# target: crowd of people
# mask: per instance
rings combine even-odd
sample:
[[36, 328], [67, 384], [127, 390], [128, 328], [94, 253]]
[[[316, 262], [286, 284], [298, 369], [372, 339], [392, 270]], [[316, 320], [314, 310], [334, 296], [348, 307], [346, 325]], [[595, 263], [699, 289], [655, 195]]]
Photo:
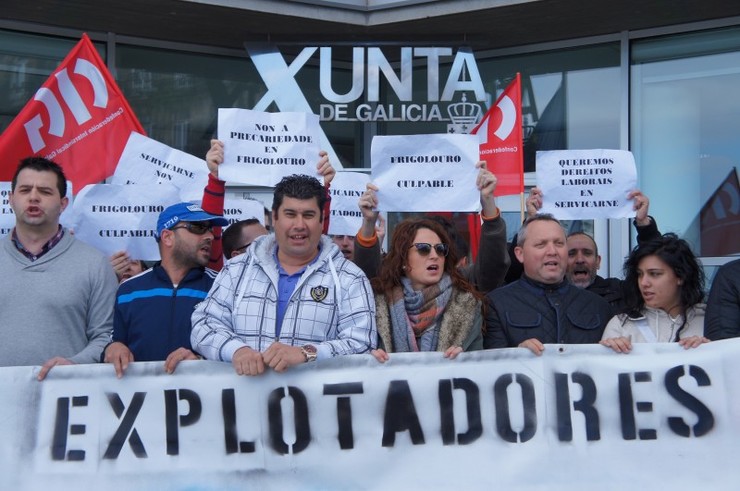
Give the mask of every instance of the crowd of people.
[[120, 378], [133, 361], [162, 361], [165, 372], [173, 373], [180, 361], [204, 359], [231, 363], [237, 374], [256, 376], [268, 370], [281, 372], [293, 366], [342, 355], [369, 354], [382, 363], [398, 352], [438, 351], [451, 360], [464, 351], [525, 347], [540, 356], [549, 344], [598, 343], [619, 353], [630, 353], [634, 342], [677, 342], [685, 348], [695, 348], [706, 342], [740, 336], [740, 259], [729, 263], [719, 270], [705, 305], [703, 270], [687, 242], [673, 234], [661, 235], [649, 212], [649, 199], [637, 190], [629, 195], [634, 204], [638, 243], [624, 263], [624, 279], [599, 277], [600, 257], [594, 239], [581, 231], [567, 236], [558, 219], [539, 212], [543, 194], [535, 187], [527, 200], [527, 217], [511, 245], [506, 241], [506, 227], [494, 198], [496, 178], [481, 161], [477, 164], [482, 224], [477, 256], [469, 262], [466, 245], [449, 222], [438, 217], [407, 219], [394, 226], [386, 255], [381, 249], [386, 224], [379, 223], [377, 187], [370, 183], [358, 203], [363, 223], [355, 236], [327, 237], [331, 181], [335, 173], [323, 151], [315, 168], [325, 181], [302, 175], [285, 176], [276, 186], [268, 224], [255, 218], [228, 226], [223, 216], [224, 182], [218, 179], [218, 167], [223, 161], [223, 144], [215, 139], [205, 158], [210, 172], [202, 203], [175, 203], [160, 213], [155, 234], [162, 260], [150, 267], [122, 251], [109, 258], [78, 240], [58, 220], [67, 205], [65, 173], [56, 163], [38, 156], [22, 160], [12, 180], [10, 200], [17, 221], [12, 232], [2, 239], [0, 293], [4, 314], [0, 322], [0, 366], [39, 365], [39, 381], [56, 365], [109, 362]]

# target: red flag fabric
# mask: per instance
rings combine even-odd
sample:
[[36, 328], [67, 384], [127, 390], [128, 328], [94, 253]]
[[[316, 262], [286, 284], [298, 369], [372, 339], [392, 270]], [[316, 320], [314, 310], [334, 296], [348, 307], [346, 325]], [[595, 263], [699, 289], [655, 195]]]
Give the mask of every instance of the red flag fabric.
[[0, 181], [10, 181], [21, 159], [31, 156], [43, 156], [56, 162], [64, 169], [66, 177], [73, 183], [75, 193], [87, 184], [99, 182], [112, 175], [130, 134], [134, 131], [145, 134], [142, 127], [88, 36], [83, 33], [83, 37], [0, 136]]
[[481, 121], [470, 133], [480, 135], [480, 159], [486, 161], [488, 169], [496, 175], [498, 181], [494, 195], [499, 196], [524, 193], [523, 164], [523, 149], [521, 103], [521, 78], [518, 72], [516, 77], [502, 93], [493, 105], [483, 117]]
[[474, 262], [479, 252], [479, 247], [481, 232], [481, 224], [480, 215], [471, 213], [467, 216], [469, 235], [469, 240], [471, 255]]
[[726, 178], [718, 187], [700, 211], [701, 249], [701, 256], [717, 256], [734, 255], [740, 253], [740, 181], [738, 180], [737, 169], [733, 168], [728, 174]]

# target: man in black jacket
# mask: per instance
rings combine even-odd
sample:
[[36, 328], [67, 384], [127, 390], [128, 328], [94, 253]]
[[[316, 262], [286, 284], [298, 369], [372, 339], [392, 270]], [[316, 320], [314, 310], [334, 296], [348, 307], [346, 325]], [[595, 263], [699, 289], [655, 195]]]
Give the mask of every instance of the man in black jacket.
[[708, 300], [705, 321], [705, 336], [712, 341], [736, 337], [740, 337], [740, 260], [735, 260], [722, 266], [714, 279]]
[[607, 301], [595, 294], [574, 286], [565, 279], [568, 258], [565, 233], [561, 225], [552, 215], [543, 214], [527, 218], [519, 232], [515, 252], [517, 260], [523, 264], [524, 273], [520, 279], [504, 287], [494, 290], [487, 295], [488, 307], [486, 315], [487, 330], [484, 337], [484, 348], [526, 347], [539, 356], [547, 343], [578, 344], [599, 342], [606, 324], [612, 316], [612, 310]]
[[[568, 252], [567, 279], [576, 287], [586, 289], [606, 299], [612, 307], [615, 313], [621, 312], [625, 306], [624, 282], [618, 278], [603, 278], [597, 274], [600, 267], [601, 260], [596, 243], [592, 237], [584, 232], [578, 231], [568, 235], [566, 243]], [[635, 217], [633, 223], [637, 232], [637, 244], [643, 244], [661, 236], [655, 221], [649, 214], [649, 198], [638, 190], [629, 193], [628, 198], [634, 200]], [[536, 187], [531, 190], [526, 202], [528, 216], [534, 216], [542, 205], [542, 192]], [[513, 281], [521, 275], [521, 268], [517, 274], [516, 269], [513, 264], [507, 276], [507, 282]], [[514, 248], [510, 246], [510, 255]]]

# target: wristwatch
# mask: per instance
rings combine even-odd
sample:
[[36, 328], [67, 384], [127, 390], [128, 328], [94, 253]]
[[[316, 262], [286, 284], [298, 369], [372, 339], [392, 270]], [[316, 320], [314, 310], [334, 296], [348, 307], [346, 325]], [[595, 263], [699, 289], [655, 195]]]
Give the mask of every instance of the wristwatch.
[[311, 362], [316, 361], [317, 357], [317, 351], [316, 347], [310, 344], [306, 344], [301, 347], [301, 351], [305, 358], [305, 362]]

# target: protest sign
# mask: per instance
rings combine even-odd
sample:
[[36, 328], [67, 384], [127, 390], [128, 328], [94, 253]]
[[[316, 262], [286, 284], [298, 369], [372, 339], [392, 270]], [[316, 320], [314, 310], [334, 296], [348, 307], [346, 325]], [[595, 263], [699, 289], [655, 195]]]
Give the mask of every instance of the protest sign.
[[258, 219], [261, 224], [264, 225], [264, 207], [263, 203], [255, 199], [240, 197], [231, 194], [225, 196], [224, 209], [224, 217], [232, 224], [240, 221], [254, 218]]
[[540, 358], [521, 348], [462, 353], [456, 360], [444, 359], [441, 353], [390, 354], [390, 361], [382, 365], [369, 355], [344, 356], [254, 377], [238, 377], [230, 363], [203, 361], [181, 362], [173, 375], [165, 373], [161, 362], [133, 363], [119, 380], [111, 365], [56, 366], [41, 384], [35, 378], [40, 367], [0, 368], [0, 432], [0, 487], [23, 491], [42, 489], [69, 490], [110, 488], [178, 490], [259, 488], [265, 490], [306, 489], [490, 489], [492, 481], [501, 489], [570, 491], [599, 489], [660, 488], [667, 482], [680, 483], [681, 489], [734, 489], [740, 476], [735, 450], [740, 431], [740, 385], [732, 375], [740, 370], [740, 339], [710, 343], [689, 351], [674, 343], [637, 344], [628, 356], [598, 345], [548, 345]]
[[358, 201], [366, 189], [366, 185], [371, 179], [366, 173], [342, 171], [337, 173], [331, 183], [330, 192], [331, 196], [329, 234], [334, 235], [344, 235], [355, 236], [362, 225], [362, 214], [359, 208]]
[[479, 144], [477, 135], [447, 134], [427, 135], [377, 136], [373, 138], [371, 152], [372, 182], [378, 186], [378, 210], [389, 211], [424, 212], [433, 211], [451, 211], [470, 212], [480, 210], [479, 194], [476, 185], [477, 170], [475, 165], [479, 157]]
[[634, 216], [633, 204], [632, 200], [627, 200], [627, 195], [636, 188], [637, 178], [635, 162], [630, 151], [596, 149], [589, 150], [545, 151], [537, 152], [537, 184], [543, 195], [541, 213], [550, 213], [560, 220], [609, 218], [622, 218]]
[[222, 180], [258, 186], [273, 186], [285, 176], [295, 174], [303, 174], [320, 178], [316, 168], [319, 158], [319, 120], [317, 115], [293, 112], [270, 113], [241, 109], [228, 109], [220, 108], [218, 112], [218, 137], [224, 144], [224, 163], [219, 166], [219, 176]]
[[110, 182], [115, 185], [165, 183], [172, 184], [180, 190], [180, 197], [182, 201], [200, 201], [203, 195], [203, 191], [208, 181], [208, 170], [205, 160], [193, 156], [132, 131]]
[[130, 257], [142, 260], [159, 260], [160, 256], [156, 239], [156, 225], [159, 214], [167, 207], [180, 201], [178, 188], [168, 184], [142, 184], [114, 185], [99, 184], [86, 186], [77, 196], [74, 206], [75, 236], [80, 240], [96, 248], [107, 255], [123, 250], [127, 251]]
[[[10, 198], [12, 183], [8, 182], [0, 182], [0, 236], [6, 235], [11, 232], [15, 224], [16, 217], [10, 203]], [[73, 215], [72, 208], [73, 198], [72, 183], [67, 181], [67, 196], [69, 203], [67, 207], [60, 217], [60, 223], [65, 227], [73, 227]]]

